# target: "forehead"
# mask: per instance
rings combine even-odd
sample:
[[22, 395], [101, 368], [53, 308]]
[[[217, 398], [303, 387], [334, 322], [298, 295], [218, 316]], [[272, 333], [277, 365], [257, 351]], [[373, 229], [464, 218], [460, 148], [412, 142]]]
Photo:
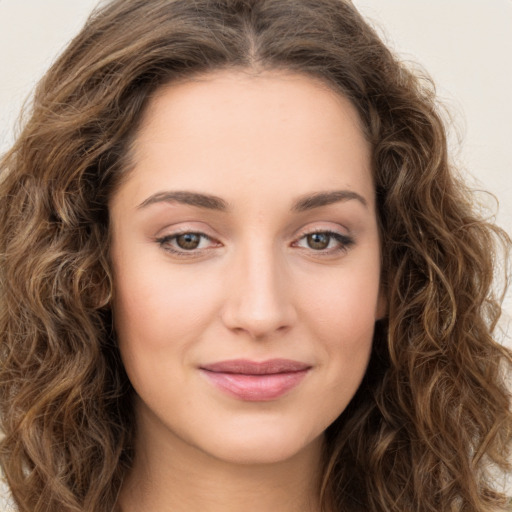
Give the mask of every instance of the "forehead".
[[[305, 102], [299, 114], [304, 117], [310, 105], [332, 115], [340, 114], [333, 111], [334, 104], [344, 110], [343, 117], [349, 116], [355, 124], [360, 125], [360, 119], [355, 108], [347, 98], [325, 81], [313, 76], [292, 71], [281, 70], [255, 71], [240, 69], [226, 69], [196, 75], [174, 81], [162, 86], [153, 94], [145, 113], [143, 123], [155, 122], [163, 104], [172, 104], [175, 113], [180, 113], [180, 107], [186, 108], [188, 113], [191, 108], [204, 112], [211, 112], [217, 114], [219, 110], [235, 107], [251, 108], [264, 106], [277, 108], [277, 111], [265, 111], [269, 115], [279, 114], [287, 103]], [[286, 91], [286, 98], [281, 94]], [[217, 101], [212, 103], [213, 97]]]
[[366, 195], [371, 203], [373, 196], [370, 162], [370, 147], [364, 136], [359, 117], [353, 104], [320, 81], [304, 75], [274, 71], [255, 74], [233, 70], [220, 71], [162, 87], [150, 101], [133, 146], [134, 168], [130, 180], [138, 193], [154, 193], [158, 188], [193, 189], [224, 196], [228, 190], [255, 194], [256, 188], [265, 185], [298, 196], [309, 193], [312, 189], [347, 188]]

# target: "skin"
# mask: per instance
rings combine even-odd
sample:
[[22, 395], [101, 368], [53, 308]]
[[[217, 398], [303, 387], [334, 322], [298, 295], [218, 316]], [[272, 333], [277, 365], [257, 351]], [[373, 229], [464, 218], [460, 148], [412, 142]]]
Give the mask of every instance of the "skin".
[[[359, 386], [368, 364], [375, 321], [384, 314], [385, 304], [379, 291], [380, 249], [368, 144], [363, 135], [358, 116], [350, 102], [313, 78], [278, 71], [255, 74], [232, 70], [216, 72], [190, 81], [172, 84], [160, 89], [150, 103], [132, 150], [134, 166], [111, 200], [112, 251], [115, 279], [114, 317], [122, 358], [136, 393], [137, 444], [135, 464], [119, 498], [122, 510], [185, 511], [318, 510], [318, 490], [324, 431], [345, 408]], [[264, 401], [250, 401], [226, 393], [206, 378], [200, 367], [215, 362], [240, 358], [255, 361], [283, 358], [306, 363], [309, 369], [298, 385], [278, 398]], [[183, 204], [198, 201], [187, 193], [215, 195], [217, 203]], [[183, 233], [202, 233], [185, 250]], [[318, 202], [304, 200], [328, 192]]]

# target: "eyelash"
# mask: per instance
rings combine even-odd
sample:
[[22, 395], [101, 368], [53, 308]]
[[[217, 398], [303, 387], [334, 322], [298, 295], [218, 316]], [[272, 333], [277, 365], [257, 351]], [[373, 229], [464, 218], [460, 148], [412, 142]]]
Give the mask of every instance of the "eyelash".
[[166, 235], [155, 240], [159, 245], [162, 249], [177, 256], [185, 258], [189, 257], [196, 257], [200, 254], [203, 254], [211, 249], [211, 247], [204, 249], [195, 249], [189, 250], [176, 248], [171, 245], [172, 241], [175, 241], [178, 237], [186, 235], [194, 235], [199, 237], [203, 240], [214, 241], [212, 238], [205, 234], [200, 232], [190, 231], [185, 231], [181, 232], [178, 232], [171, 235]]
[[322, 235], [326, 235], [329, 239], [328, 245], [330, 245], [333, 239], [338, 243], [338, 246], [329, 248], [316, 250], [311, 248], [302, 248], [305, 250], [312, 251], [317, 256], [330, 256], [349, 251], [350, 247], [354, 245], [355, 241], [352, 237], [333, 231], [327, 230], [319, 229], [317, 230], [310, 231], [301, 235], [293, 245], [297, 246], [300, 241], [310, 236], [318, 234]]
[[[316, 256], [329, 256], [345, 252], [355, 243], [354, 239], [350, 236], [344, 235], [334, 231], [320, 229], [304, 233], [291, 245], [308, 251], [312, 251]], [[211, 247], [200, 249], [193, 249], [189, 250], [176, 248], [171, 245], [172, 241], [176, 241], [178, 237], [186, 235], [192, 235], [200, 237], [203, 240], [214, 242], [214, 239], [203, 233], [191, 231], [183, 231], [157, 238], [155, 240], [163, 250], [179, 257], [188, 258], [193, 258], [203, 254], [215, 247]], [[304, 239], [316, 234], [326, 235], [329, 239], [329, 246], [333, 238], [339, 245], [336, 247], [316, 250], [311, 248], [301, 247], [297, 244]]]

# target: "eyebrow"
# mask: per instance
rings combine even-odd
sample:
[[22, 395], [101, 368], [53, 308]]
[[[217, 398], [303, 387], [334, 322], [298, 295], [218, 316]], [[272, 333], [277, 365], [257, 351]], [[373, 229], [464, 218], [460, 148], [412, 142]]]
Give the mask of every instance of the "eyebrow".
[[[178, 203], [196, 207], [219, 211], [227, 211], [229, 206], [225, 200], [217, 196], [189, 191], [168, 191], [155, 193], [142, 202], [138, 207], [140, 209], [159, 203]], [[319, 192], [303, 196], [296, 201], [292, 206], [291, 210], [297, 212], [302, 212], [339, 202], [343, 202], [353, 200], [360, 202], [363, 206], [368, 207], [368, 203], [364, 197], [355, 192], [347, 190], [338, 190], [334, 191]]]
[[301, 212], [333, 204], [339, 202], [343, 202], [351, 200], [355, 200], [359, 202], [367, 208], [368, 204], [365, 198], [359, 194], [355, 192], [347, 190], [338, 190], [334, 191], [320, 192], [304, 196], [294, 203], [292, 210], [297, 212]]
[[173, 202], [212, 210], [225, 211], [228, 209], [228, 205], [226, 201], [216, 196], [212, 195], [186, 191], [174, 191], [172, 192], [159, 192], [149, 197], [138, 206], [139, 209], [144, 208], [157, 203], [173, 203]]

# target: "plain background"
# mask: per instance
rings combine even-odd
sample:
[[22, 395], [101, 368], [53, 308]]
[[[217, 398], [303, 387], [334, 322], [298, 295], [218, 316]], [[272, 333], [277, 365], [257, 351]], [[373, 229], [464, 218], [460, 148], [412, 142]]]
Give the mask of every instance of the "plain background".
[[[512, 233], [512, 0], [354, 0], [354, 4], [373, 24], [384, 39], [403, 59], [417, 63], [424, 67], [435, 80], [439, 96], [450, 112], [455, 124], [450, 137], [456, 162], [464, 170], [472, 187], [491, 191], [498, 199], [501, 205], [496, 222]], [[13, 128], [21, 106], [38, 80], [67, 43], [79, 29], [98, 0], [0, 0], [0, 152], [5, 151], [13, 141]], [[512, 289], [505, 304], [506, 314], [512, 315]], [[0, 487], [0, 510], [6, 510], [1, 494], [6, 491]], [[512, 344], [510, 332], [507, 343]], [[486, 202], [494, 208], [492, 201]]]
[[[512, 114], [512, 0], [354, 0], [354, 4], [372, 23], [385, 40], [404, 60], [420, 64], [434, 78], [440, 99], [447, 108], [453, 120], [450, 137], [453, 157], [473, 187], [493, 193], [500, 202], [497, 223], [512, 233]], [[13, 141], [13, 128], [21, 106], [38, 80], [67, 43], [78, 31], [98, 0], [0, 0], [0, 152], [5, 151]], [[505, 310], [509, 317], [512, 313], [512, 290], [510, 290], [505, 305]], [[496, 203], [483, 193], [477, 196], [495, 211]]]

